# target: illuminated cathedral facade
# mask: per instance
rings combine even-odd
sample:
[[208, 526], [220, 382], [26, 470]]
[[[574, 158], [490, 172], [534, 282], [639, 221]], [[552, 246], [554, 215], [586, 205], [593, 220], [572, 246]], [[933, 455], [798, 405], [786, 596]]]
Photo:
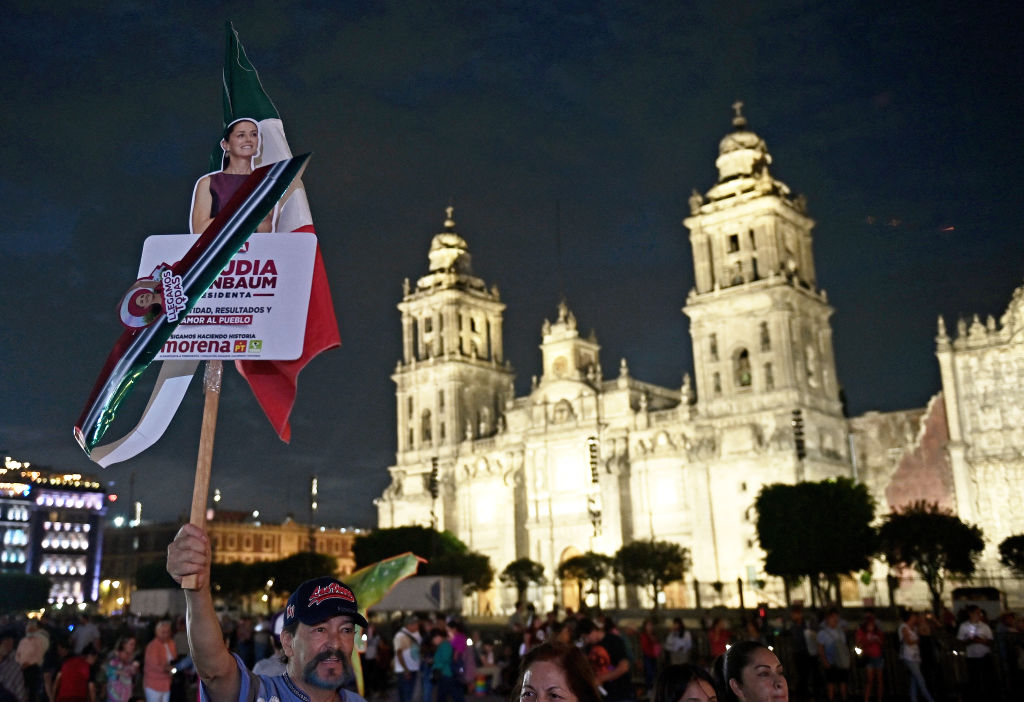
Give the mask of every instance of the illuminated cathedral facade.
[[[563, 301], [541, 328], [542, 371], [525, 397], [514, 394], [513, 370], [503, 352], [503, 304], [498, 288], [474, 276], [468, 243], [458, 233], [452, 210], [429, 247], [429, 273], [405, 287], [400, 309], [404, 352], [394, 371], [397, 405], [397, 452], [390, 483], [377, 502], [379, 528], [417, 524], [450, 530], [473, 550], [488, 555], [497, 571], [522, 556], [543, 564], [550, 584], [534, 593], [545, 605], [577, 606], [575, 586], [554, 584], [559, 563], [588, 551], [612, 554], [626, 543], [653, 538], [678, 542], [692, 554], [691, 584], [667, 589], [668, 605], [693, 606], [698, 595], [692, 583], [747, 585], [749, 602], [764, 598], [763, 554], [757, 543], [753, 503], [762, 485], [845, 476], [866, 481], [880, 503], [879, 514], [918, 498], [923, 486], [938, 484], [937, 495], [955, 509], [957, 491], [972, 490], [973, 505], [984, 490], [970, 480], [971, 452], [960, 439], [925, 460], [909, 461], [925, 439], [945, 445], [933, 408], [897, 413], [872, 413], [851, 421], [843, 416], [832, 343], [831, 308], [815, 274], [812, 229], [804, 199], [771, 174], [771, 154], [737, 109], [732, 130], [719, 142], [718, 181], [704, 194], [694, 191], [684, 223], [692, 246], [696, 283], [684, 302], [693, 344], [694, 377], [685, 376], [681, 387], [661, 387], [632, 377], [625, 359], [609, 370], [602, 366], [597, 339], [581, 335], [573, 312]], [[960, 361], [943, 330], [938, 343], [944, 381], [977, 361]], [[984, 335], [973, 327], [959, 346], [981, 347], [980, 336], [999, 336], [992, 326]], [[504, 592], [494, 606], [507, 608], [513, 595]], [[1021, 484], [1020, 470], [1005, 480]]]

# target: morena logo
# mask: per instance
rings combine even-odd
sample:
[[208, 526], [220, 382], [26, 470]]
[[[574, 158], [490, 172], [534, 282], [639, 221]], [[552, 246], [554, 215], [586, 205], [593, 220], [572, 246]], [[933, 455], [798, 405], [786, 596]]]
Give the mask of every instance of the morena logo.
[[307, 606], [312, 606], [321, 604], [325, 600], [337, 598], [350, 602], [355, 603], [355, 598], [351, 591], [347, 588], [343, 587], [337, 583], [331, 583], [326, 586], [318, 586], [312, 593], [309, 599]]

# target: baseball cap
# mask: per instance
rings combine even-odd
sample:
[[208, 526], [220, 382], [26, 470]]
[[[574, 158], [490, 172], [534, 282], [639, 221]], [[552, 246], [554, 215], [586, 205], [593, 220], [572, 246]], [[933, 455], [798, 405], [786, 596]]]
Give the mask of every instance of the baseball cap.
[[283, 626], [288, 627], [298, 621], [312, 627], [332, 617], [342, 615], [351, 617], [354, 622], [366, 629], [366, 619], [359, 613], [355, 595], [348, 586], [331, 577], [320, 577], [303, 582], [290, 596], [286, 606]]

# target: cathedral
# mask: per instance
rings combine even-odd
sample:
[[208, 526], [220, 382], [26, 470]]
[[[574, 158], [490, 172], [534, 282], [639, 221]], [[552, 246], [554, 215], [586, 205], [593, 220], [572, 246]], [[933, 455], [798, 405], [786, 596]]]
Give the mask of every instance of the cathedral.
[[[542, 371], [525, 397], [515, 397], [512, 367], [503, 354], [503, 303], [497, 286], [474, 276], [468, 243], [458, 234], [452, 210], [428, 249], [429, 271], [412, 285], [406, 280], [400, 304], [403, 350], [393, 375], [397, 404], [397, 453], [390, 484], [377, 501], [379, 528], [419, 524], [452, 531], [473, 550], [488, 555], [496, 571], [522, 556], [544, 564], [550, 585], [535, 593], [544, 605], [578, 606], [575, 586], [552, 585], [559, 563], [588, 551], [613, 555], [623, 544], [652, 538], [677, 542], [690, 550], [693, 566], [686, 578], [721, 590], [729, 583], [735, 600], [748, 587], [748, 599], [778, 599], [766, 588], [752, 505], [762, 485], [846, 476], [867, 482], [879, 503], [878, 514], [927, 496], [977, 521], [986, 507], [987, 483], [979, 483], [971, 463], [981, 461], [1004, 489], [1024, 485], [1024, 466], [1018, 447], [1010, 468], [1002, 458], [1009, 446], [1024, 447], [1024, 438], [1004, 434], [1020, 431], [1021, 397], [999, 399], [1018, 408], [991, 428], [984, 452], [965, 435], [995, 421], [972, 385], [985, 372], [1024, 375], [1024, 347], [1020, 290], [1001, 326], [959, 323], [959, 339], [951, 341], [941, 323], [937, 342], [944, 389], [926, 409], [844, 418], [832, 344], [831, 306], [815, 275], [812, 229], [804, 198], [771, 174], [772, 156], [736, 106], [733, 129], [720, 141], [716, 183], [703, 195], [694, 190], [685, 224], [691, 242], [696, 284], [684, 301], [693, 343], [694, 377], [685, 376], [681, 388], [660, 387], [633, 377], [624, 359], [609, 373], [602, 367], [597, 339], [580, 335], [574, 313], [563, 301], [541, 328]], [[667, 605], [693, 606], [701, 594], [693, 584], [667, 589]], [[995, 346], [999, 361], [978, 360], [981, 351]], [[999, 524], [998, 532], [1019, 533], [1024, 524]], [[843, 589], [864, 596], [863, 588], [850, 579]], [[504, 592], [494, 606], [506, 608], [514, 595]], [[954, 386], [956, 404], [946, 410]]]

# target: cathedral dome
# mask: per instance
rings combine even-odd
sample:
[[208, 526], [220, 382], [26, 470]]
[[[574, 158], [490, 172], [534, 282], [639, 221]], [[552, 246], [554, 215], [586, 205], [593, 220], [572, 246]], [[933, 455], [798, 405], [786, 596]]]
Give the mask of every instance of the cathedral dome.
[[453, 272], [463, 274], [471, 274], [471, 259], [466, 241], [454, 231], [453, 208], [449, 206], [446, 210], [445, 231], [438, 234], [432, 240], [428, 256], [429, 260], [429, 269], [431, 273], [440, 272]]
[[726, 135], [719, 144], [719, 156], [716, 162], [719, 173], [719, 183], [739, 177], [757, 177], [772, 161], [765, 142], [755, 133], [747, 129], [747, 119], [741, 114], [742, 103], [738, 102], [733, 105], [736, 114], [732, 120], [734, 131]]

